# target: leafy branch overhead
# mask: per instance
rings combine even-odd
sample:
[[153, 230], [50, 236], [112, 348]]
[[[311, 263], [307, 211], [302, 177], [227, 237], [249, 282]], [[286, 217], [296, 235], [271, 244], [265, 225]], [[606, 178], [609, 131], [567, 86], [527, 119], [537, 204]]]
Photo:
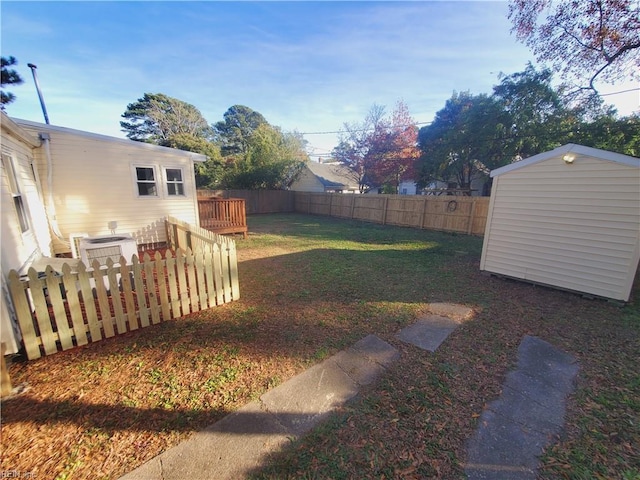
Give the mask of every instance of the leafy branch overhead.
[[634, 79], [640, 78], [640, 3], [632, 0], [576, 0], [564, 1], [542, 0], [510, 0], [508, 17], [514, 22], [512, 30], [520, 41], [526, 43], [533, 51], [539, 62], [550, 65], [566, 79], [578, 84], [580, 90], [590, 90], [597, 93], [597, 82], [601, 80], [610, 83], [627, 78]]

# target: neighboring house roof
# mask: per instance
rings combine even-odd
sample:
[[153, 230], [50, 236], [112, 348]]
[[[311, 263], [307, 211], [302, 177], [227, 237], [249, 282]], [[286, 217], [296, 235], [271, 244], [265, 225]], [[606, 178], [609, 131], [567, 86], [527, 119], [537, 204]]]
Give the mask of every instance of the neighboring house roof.
[[572, 161], [572, 156], [581, 155], [597, 158], [634, 167], [640, 167], [640, 158], [630, 156], [600, 149], [574, 144], [567, 144], [553, 150], [541, 153], [525, 159], [494, 170], [490, 173], [492, 178], [530, 165], [556, 157], [568, 155], [567, 159]]
[[335, 163], [325, 163], [307, 162], [307, 166], [309, 169], [323, 185], [327, 189], [354, 190], [359, 190], [356, 173], [349, 168], [341, 164]]
[[206, 156], [201, 154], [153, 144], [99, 134], [63, 127], [40, 123], [22, 119], [14, 118], [10, 119], [19, 126], [26, 126], [39, 129], [43, 131], [58, 132], [71, 134], [86, 138], [122, 144], [130, 148], [139, 148], [143, 149], [170, 152], [175, 155], [183, 155], [195, 162], [203, 162], [207, 160]]

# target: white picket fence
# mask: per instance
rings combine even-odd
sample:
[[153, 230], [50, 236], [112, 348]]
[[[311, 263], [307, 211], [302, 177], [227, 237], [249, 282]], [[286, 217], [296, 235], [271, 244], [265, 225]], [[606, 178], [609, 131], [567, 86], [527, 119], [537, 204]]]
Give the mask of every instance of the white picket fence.
[[96, 260], [89, 269], [81, 261], [74, 269], [67, 263], [58, 273], [49, 265], [43, 275], [31, 268], [26, 278], [21, 278], [14, 269], [9, 274], [8, 283], [27, 356], [32, 359], [107, 338], [236, 300], [240, 297], [235, 241], [224, 238], [216, 243], [215, 238], [198, 238], [196, 250], [178, 248], [174, 254], [167, 250], [164, 258], [158, 251], [152, 258], [146, 253], [141, 263], [135, 255], [129, 265], [123, 256], [117, 265], [110, 260], [102, 267]]

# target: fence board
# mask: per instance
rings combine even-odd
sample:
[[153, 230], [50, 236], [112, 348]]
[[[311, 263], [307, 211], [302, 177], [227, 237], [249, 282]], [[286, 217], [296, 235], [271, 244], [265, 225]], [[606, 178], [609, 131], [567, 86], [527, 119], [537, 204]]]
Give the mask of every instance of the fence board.
[[92, 290], [88, 273], [84, 264], [80, 262], [77, 267], [77, 271], [78, 285], [80, 289], [80, 294], [82, 305], [84, 305], [90, 341], [93, 342], [98, 341], [102, 339], [102, 335], [99, 321], [98, 320], [97, 310]]
[[126, 318], [123, 307], [122, 300], [119, 290], [118, 281], [116, 271], [116, 267], [114, 267], [114, 263], [110, 257], [106, 262], [107, 268], [107, 275], [109, 282], [109, 289], [111, 296], [116, 322], [117, 332], [119, 334], [126, 333]]
[[75, 336], [77, 346], [86, 345], [88, 341], [86, 334], [86, 329], [83, 317], [75, 279], [75, 276], [72, 276], [71, 267], [66, 262], [61, 269], [63, 273], [62, 278], [69, 311], [73, 327], [73, 336]]
[[169, 298], [169, 302], [171, 306], [171, 315], [175, 317], [181, 316], [180, 305], [180, 300], [178, 294], [176, 267], [176, 260], [169, 251], [167, 254], [167, 260], [166, 264], [167, 272], [167, 291]]
[[188, 248], [186, 254], [187, 277], [188, 281], [189, 300], [191, 312], [196, 312], [200, 310], [199, 305], [198, 295], [196, 282], [195, 259], [193, 254], [190, 248]]
[[213, 270], [216, 294], [216, 301], [218, 305], [224, 304], [224, 287], [222, 265], [222, 256], [221, 252], [222, 247], [218, 245], [213, 246], [212, 254]]
[[222, 281], [224, 296], [223, 294], [224, 302], [229, 302], [231, 297], [231, 286], [229, 280], [229, 251], [227, 246], [223, 246], [220, 250], [221, 258], [221, 262], [220, 262], [222, 274]]
[[186, 259], [185, 257], [186, 253], [179, 248], [176, 253], [177, 284], [178, 292], [182, 314], [186, 316], [189, 312], [189, 291], [185, 273]]
[[156, 324], [160, 322], [160, 308], [158, 303], [157, 284], [154, 277], [153, 266], [154, 265], [148, 253], [145, 253], [143, 259], [143, 267], [145, 274], [145, 288], [148, 298], [149, 309], [151, 317], [151, 323]]
[[234, 300], [238, 300], [240, 295], [239, 292], [239, 283], [237, 265], [237, 253], [235, 244], [228, 244], [228, 255], [229, 273], [231, 293], [231, 297], [226, 301]]
[[169, 256], [170, 252], [167, 252], [167, 258], [166, 262], [162, 262], [162, 257], [160, 253], [156, 252], [155, 257], [156, 277], [158, 284], [159, 299], [163, 318], [164, 320], [171, 318], [171, 311], [169, 298], [167, 288], [169, 265]]
[[45, 283], [40, 279], [38, 274], [34, 269], [30, 268], [28, 274], [30, 286], [33, 285], [30, 291], [37, 317], [37, 326], [40, 333], [40, 339], [43, 345], [46, 355], [57, 352], [56, 341], [56, 337], [52, 329], [52, 323], [47, 306], [47, 300], [44, 294]]
[[207, 290], [206, 283], [204, 277], [204, 257], [203, 253], [195, 256], [196, 280], [198, 295], [199, 309], [202, 310], [209, 308], [209, 305], [207, 301], [207, 296], [206, 294]]
[[213, 260], [214, 251], [219, 247], [216, 245], [212, 245], [211, 247], [206, 249], [204, 257], [205, 273], [207, 288], [207, 299], [209, 303], [209, 307], [213, 307], [215, 305], [219, 305], [223, 302], [218, 302], [217, 299], [220, 293], [215, 286], [216, 267]]
[[132, 260], [132, 268], [134, 284], [137, 302], [137, 309], [139, 316], [140, 325], [142, 328], [149, 326], [149, 310], [147, 306], [147, 302], [142, 271], [142, 267], [137, 256], [134, 256]]
[[45, 272], [46, 276], [45, 282], [47, 287], [48, 295], [53, 307], [54, 320], [57, 330], [58, 339], [63, 350], [67, 350], [73, 347], [72, 332], [69, 326], [67, 319], [61, 292], [60, 276], [54, 270], [51, 266], [48, 266]]
[[102, 322], [102, 327], [106, 338], [112, 338], [115, 334], [114, 325], [115, 319], [112, 315], [105, 281], [108, 281], [107, 272], [102, 269], [98, 260], [97, 259], [92, 262], [94, 282], [100, 310]]
[[16, 271], [11, 270], [8, 277], [9, 290], [13, 300], [14, 311], [15, 310], [25, 346], [26, 353], [28, 358], [33, 359], [40, 358], [41, 354], [38, 344], [38, 337], [35, 330], [34, 324], [32, 320], [31, 311], [27, 297], [27, 291], [25, 287], [25, 283], [21, 281]]
[[135, 330], [139, 328], [136, 312], [135, 302], [134, 298], [129, 266], [127, 264], [125, 257], [121, 257], [119, 261], [121, 276], [120, 274], [120, 279], [122, 287], [121, 289], [125, 300], [124, 305], [128, 324], [130, 330]]

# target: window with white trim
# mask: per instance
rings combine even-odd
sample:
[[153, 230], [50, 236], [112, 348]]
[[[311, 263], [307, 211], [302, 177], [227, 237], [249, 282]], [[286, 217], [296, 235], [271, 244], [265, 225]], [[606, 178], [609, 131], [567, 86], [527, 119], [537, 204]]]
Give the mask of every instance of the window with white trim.
[[10, 194], [13, 198], [13, 202], [22, 234], [23, 233], [27, 232], [30, 228], [27, 211], [23, 199], [13, 162], [11, 156], [6, 154], [1, 155], [2, 164], [7, 176]]
[[139, 196], [158, 196], [157, 182], [155, 168], [151, 166], [136, 166], [135, 169], [136, 177], [137, 191]]
[[184, 196], [185, 192], [183, 172], [181, 168], [165, 168], [165, 174], [167, 190], [167, 194], [170, 196]]

